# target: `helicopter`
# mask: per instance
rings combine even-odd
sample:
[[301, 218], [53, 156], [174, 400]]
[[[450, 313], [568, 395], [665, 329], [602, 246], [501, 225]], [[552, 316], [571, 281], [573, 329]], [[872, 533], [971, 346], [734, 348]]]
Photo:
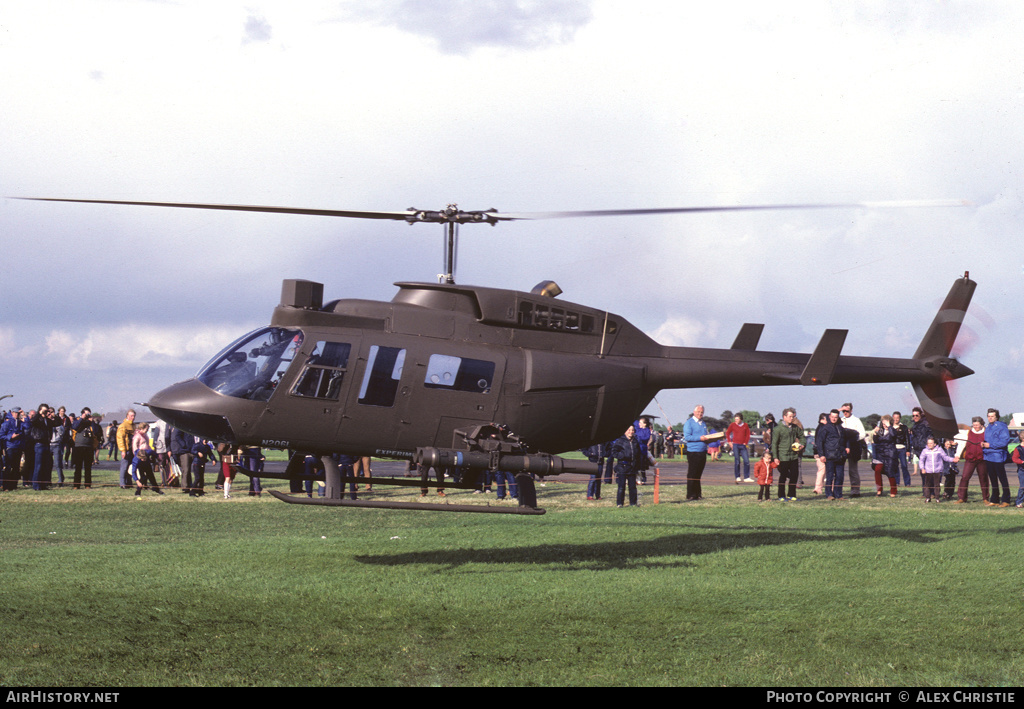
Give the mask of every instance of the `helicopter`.
[[[618, 437], [662, 389], [680, 388], [910, 382], [934, 431], [952, 437], [958, 430], [946, 383], [974, 373], [950, 354], [977, 284], [966, 274], [956, 279], [914, 354], [909, 359], [842, 355], [847, 330], [826, 329], [812, 354], [757, 350], [764, 324], [743, 323], [730, 349], [662, 346], [618, 314], [560, 299], [561, 289], [552, 281], [541, 282], [529, 292], [456, 284], [454, 271], [459, 224], [491, 224], [516, 220], [749, 210], [866, 207], [948, 206], [951, 201], [739, 206], [525, 213], [446, 209], [373, 212], [244, 205], [40, 198], [30, 200], [298, 214], [443, 224], [446, 272], [435, 282], [399, 282], [391, 302], [349, 298], [324, 301], [324, 284], [300, 279], [284, 279], [279, 303], [267, 325], [230, 343], [192, 378], [158, 391], [145, 404], [156, 416], [185, 431], [210, 440], [296, 451], [281, 477], [300, 477], [307, 457], [318, 459], [327, 490], [324, 498], [291, 497], [271, 490], [278, 499], [297, 504], [539, 514], [533, 477], [596, 472], [595, 464], [558, 455]], [[442, 485], [471, 488], [485, 471], [513, 472], [520, 487], [519, 508], [343, 499], [345, 478], [333, 454], [403, 459], [421, 468], [460, 470], [461, 481]], [[371, 484], [420, 485], [417, 480], [373, 477]]]

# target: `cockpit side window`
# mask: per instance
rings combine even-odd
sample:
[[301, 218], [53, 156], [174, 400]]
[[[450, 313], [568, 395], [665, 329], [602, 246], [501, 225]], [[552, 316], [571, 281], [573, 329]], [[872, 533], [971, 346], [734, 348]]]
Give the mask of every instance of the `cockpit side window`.
[[351, 350], [350, 343], [318, 341], [292, 391], [295, 396], [338, 400]]
[[406, 350], [402, 349], [372, 345], [370, 349], [364, 377], [361, 385], [358, 402], [365, 405], [389, 407], [394, 405], [404, 365]]
[[200, 381], [215, 391], [230, 396], [259, 401], [269, 400], [302, 345], [303, 338], [302, 331], [271, 327], [261, 329], [242, 337], [223, 351], [203, 368], [197, 376]]

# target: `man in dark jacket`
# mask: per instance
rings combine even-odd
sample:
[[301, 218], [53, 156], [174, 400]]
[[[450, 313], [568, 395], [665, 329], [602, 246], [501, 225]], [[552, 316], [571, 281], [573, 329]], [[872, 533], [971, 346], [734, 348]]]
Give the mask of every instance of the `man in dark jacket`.
[[637, 505], [637, 476], [642, 453], [640, 445], [635, 434], [635, 429], [631, 424], [622, 437], [613, 442], [609, 455], [617, 461], [615, 465], [616, 480], [618, 485], [616, 501], [617, 507], [622, 507], [625, 500], [625, 492], [627, 485], [629, 490], [629, 503], [631, 507]]
[[849, 445], [847, 441], [847, 430], [839, 422], [839, 412], [836, 408], [829, 412], [828, 422], [821, 426], [815, 440], [815, 447], [819, 455], [825, 458], [826, 477], [825, 484], [826, 500], [842, 499], [844, 476], [844, 465], [849, 452]]
[[[915, 458], [915, 463], [914, 472], [917, 473], [917, 462], [921, 453], [927, 446], [927, 439], [933, 435], [930, 427], [920, 407], [914, 407], [912, 411], [913, 426], [910, 430], [910, 438], [911, 444]], [[942, 441], [936, 437], [936, 443], [941, 446]]]
[[907, 463], [907, 454], [912, 448], [910, 442], [910, 430], [902, 421], [901, 413], [895, 410], [892, 415], [892, 426], [895, 432], [896, 456], [897, 463], [902, 474], [903, 483], [906, 487], [911, 484], [910, 473]]
[[91, 487], [92, 466], [96, 449], [103, 437], [102, 429], [93, 421], [90, 409], [86, 407], [82, 410], [81, 415], [74, 427], [74, 437], [73, 460], [75, 466], [74, 481], [74, 488], [78, 490], [83, 482], [82, 477], [84, 467], [84, 484], [87, 489]]
[[55, 414], [46, 403], [40, 405], [36, 411], [31, 413], [29, 419], [29, 436], [33, 450], [32, 488], [37, 491], [49, 489], [52, 475], [52, 462], [50, 458], [50, 443], [56, 423]]
[[192, 473], [192, 449], [196, 442], [195, 436], [175, 427], [171, 427], [169, 431], [169, 446], [172, 460], [178, 463], [180, 470], [180, 484], [182, 488], [182, 493], [189, 494], [193, 486]]
[[588, 483], [586, 498], [588, 500], [599, 500], [601, 497], [601, 477], [609, 444], [605, 443], [597, 443], [580, 450], [591, 463], [595, 463], [597, 467], [596, 473], [592, 474]]

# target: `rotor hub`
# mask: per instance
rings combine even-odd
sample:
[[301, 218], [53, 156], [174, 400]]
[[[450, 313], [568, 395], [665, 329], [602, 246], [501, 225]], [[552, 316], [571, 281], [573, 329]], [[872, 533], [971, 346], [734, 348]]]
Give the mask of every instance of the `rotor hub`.
[[420, 223], [462, 224], [469, 223], [488, 223], [493, 226], [498, 223], [497, 211], [494, 207], [488, 210], [472, 211], [460, 210], [456, 204], [449, 204], [444, 210], [425, 210], [414, 208], [408, 208], [410, 213], [404, 218], [409, 224]]

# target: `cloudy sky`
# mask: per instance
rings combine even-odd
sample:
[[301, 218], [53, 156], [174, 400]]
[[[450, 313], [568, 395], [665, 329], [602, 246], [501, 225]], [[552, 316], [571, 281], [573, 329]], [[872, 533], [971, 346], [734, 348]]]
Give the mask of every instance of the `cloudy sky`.
[[[328, 297], [392, 298], [395, 280], [434, 281], [442, 268], [441, 227], [327, 218], [19, 201], [18, 196], [281, 205], [364, 210], [459, 207], [523, 211], [933, 199], [967, 199], [965, 207], [793, 211], [522, 222], [462, 228], [457, 281], [526, 290], [545, 278], [559, 282], [565, 299], [617, 312], [665, 344], [729, 347], [742, 322], [766, 322], [761, 349], [810, 352], [825, 328], [849, 328], [845, 354], [910, 357], [951, 283], [967, 269], [979, 285], [963, 334], [963, 361], [978, 373], [959, 383], [954, 401], [961, 421], [990, 407], [1023, 412], [1024, 332], [1018, 325], [1024, 273], [1021, 245], [1024, 150], [1024, 5], [1017, 2], [695, 2], [588, 0], [392, 0], [388, 1], [0, 0], [0, 285], [0, 388], [17, 404], [120, 409], [189, 376], [230, 340], [268, 321], [285, 277], [322, 281]], [[805, 419], [849, 399], [860, 415], [910, 408], [913, 396], [900, 384], [815, 388], [794, 387], [663, 392], [657, 402], [677, 422], [699, 402], [714, 416], [724, 409], [775, 411], [794, 404]]]

